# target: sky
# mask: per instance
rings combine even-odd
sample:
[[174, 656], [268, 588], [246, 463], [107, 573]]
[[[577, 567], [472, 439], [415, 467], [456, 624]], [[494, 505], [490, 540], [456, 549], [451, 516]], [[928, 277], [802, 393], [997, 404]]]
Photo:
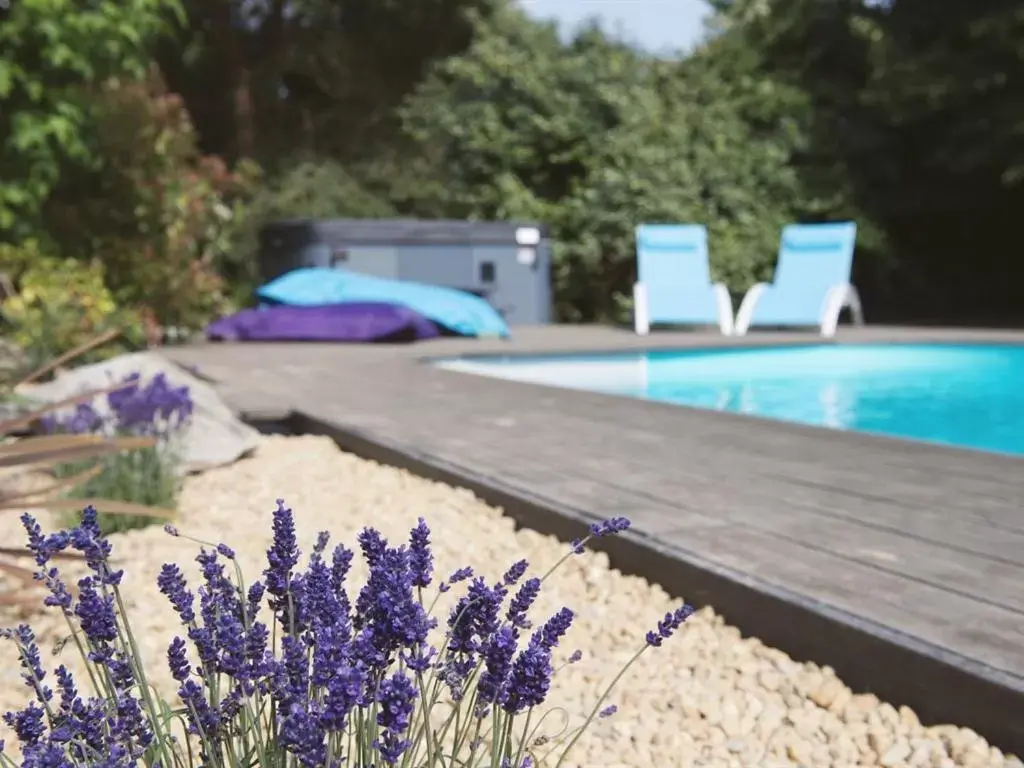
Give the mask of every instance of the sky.
[[703, 0], [520, 0], [524, 8], [537, 18], [558, 20], [564, 31], [570, 31], [589, 17], [598, 17], [608, 29], [621, 31], [626, 39], [654, 52], [690, 49], [701, 38], [703, 18], [711, 11]]

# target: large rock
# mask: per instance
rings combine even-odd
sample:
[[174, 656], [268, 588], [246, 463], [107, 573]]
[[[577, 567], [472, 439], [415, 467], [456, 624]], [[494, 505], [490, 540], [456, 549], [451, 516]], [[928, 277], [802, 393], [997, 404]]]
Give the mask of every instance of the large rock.
[[[141, 352], [117, 357], [104, 362], [77, 368], [62, 373], [52, 382], [24, 387], [20, 392], [29, 398], [44, 403], [57, 402], [79, 393], [108, 386], [121, 381], [133, 373], [139, 373], [143, 386], [162, 371], [174, 387], [188, 386], [195, 409], [191, 421], [182, 437], [184, 471], [194, 472], [231, 463], [256, 448], [259, 432], [236, 417], [211, 386], [182, 367], [156, 353]], [[106, 409], [106, 398], [100, 395], [93, 404], [101, 412]]]

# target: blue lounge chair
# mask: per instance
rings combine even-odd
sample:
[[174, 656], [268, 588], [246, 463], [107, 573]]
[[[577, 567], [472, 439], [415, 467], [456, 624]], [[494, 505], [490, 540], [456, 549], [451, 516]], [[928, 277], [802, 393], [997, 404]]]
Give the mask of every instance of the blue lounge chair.
[[733, 328], [733, 309], [728, 291], [722, 283], [711, 283], [709, 267], [706, 228], [701, 225], [645, 225], [638, 226], [636, 233], [638, 280], [634, 287], [634, 321], [636, 333], [642, 335], [649, 333], [651, 324], [696, 325], [717, 325], [723, 334], [731, 335]]
[[854, 324], [863, 325], [864, 319], [860, 298], [850, 280], [857, 225], [851, 222], [820, 224], [788, 225], [782, 231], [778, 263], [772, 284], [760, 283], [750, 288], [740, 305], [735, 324], [736, 335], [744, 335], [750, 327], [818, 327], [822, 336], [831, 337], [835, 335], [841, 310], [849, 307]]

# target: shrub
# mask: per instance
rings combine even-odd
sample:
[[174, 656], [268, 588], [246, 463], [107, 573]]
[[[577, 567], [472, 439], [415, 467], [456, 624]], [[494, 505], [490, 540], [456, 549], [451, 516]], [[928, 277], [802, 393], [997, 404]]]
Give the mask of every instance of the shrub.
[[[96, 497], [167, 509], [175, 505], [180, 485], [180, 432], [192, 416], [193, 404], [187, 387], [173, 388], [163, 374], [159, 374], [143, 387], [137, 374], [125, 379], [126, 386], [106, 394], [106, 412], [102, 413], [90, 403], [81, 403], [67, 416], [46, 418], [44, 425], [48, 432], [57, 433], [156, 438], [154, 445], [102, 457], [98, 462], [75, 462], [57, 465], [54, 469], [56, 478], [67, 478], [93, 471], [93, 475], [69, 494], [74, 498]], [[99, 524], [104, 533], [140, 528], [162, 521], [159, 517], [121, 515], [99, 515]]]
[[[67, 668], [56, 670], [58, 697], [48, 688], [36, 640], [28, 625], [4, 632], [19, 647], [23, 677], [38, 701], [8, 716], [21, 742], [24, 766], [134, 764], [182, 766], [351, 766], [514, 766], [520, 768], [548, 761], [560, 767], [577, 738], [595, 719], [615, 712], [605, 703], [611, 689], [646, 648], [660, 646], [693, 612], [686, 604], [663, 618], [593, 707], [583, 726], [545, 744], [542, 709], [554, 672], [553, 657], [575, 614], [566, 607], [531, 631], [528, 613], [547, 576], [527, 578], [528, 562], [517, 562], [493, 585], [464, 568], [435, 583], [428, 528], [421, 518], [405, 546], [391, 546], [375, 529], [363, 529], [358, 541], [370, 575], [357, 594], [345, 583], [353, 553], [340, 544], [328, 555], [328, 533], [321, 533], [303, 571], [291, 511], [279, 501], [263, 579], [246, 588], [230, 547], [205, 544], [197, 557], [204, 577], [197, 604], [177, 564], [164, 565], [157, 582], [183, 623], [183, 636], [171, 640], [166, 657], [183, 706], [174, 710], [154, 693], [121, 597], [122, 572], [110, 567], [111, 547], [100, 531], [94, 510], [86, 507], [79, 527], [47, 537], [28, 513], [22, 518], [39, 565], [38, 576], [51, 591], [47, 601], [62, 611], [96, 688], [94, 697], [80, 695]], [[93, 572], [79, 581], [79, 596], [73, 599], [50, 560], [69, 549], [84, 553]], [[443, 641], [432, 645], [434, 591], [445, 592], [457, 583], [468, 585], [448, 617]], [[619, 518], [592, 526], [593, 536], [624, 531], [629, 521]], [[179, 742], [170, 731], [176, 718], [185, 722], [189, 736]]]
[[[105, 284], [105, 269], [98, 261], [85, 262], [67, 258], [59, 258], [44, 250], [37, 241], [29, 240], [18, 246], [0, 244], [0, 271], [9, 276], [18, 289], [16, 295], [3, 302], [2, 311], [4, 318], [12, 327], [11, 339], [25, 350], [33, 366], [67, 352], [106, 331], [116, 328], [123, 333], [123, 341], [130, 346], [142, 342], [142, 320], [137, 314], [118, 306]], [[82, 362], [92, 362], [124, 352], [125, 343], [105, 346], [92, 350], [82, 358]]]
[[[12, 440], [14, 434], [64, 407], [92, 400], [99, 392], [87, 391], [66, 400], [41, 407], [18, 408], [0, 420], [0, 461], [6, 468], [15, 470], [36, 469], [105, 456], [117, 452], [151, 447], [157, 441], [152, 437], [107, 437], [92, 435], [32, 435]], [[79, 509], [87, 505], [101, 508], [105, 513], [168, 517], [167, 510], [147, 509], [137, 505], [94, 498], [84, 501], [56, 498], [56, 494], [65, 488], [76, 486], [76, 477], [42, 488], [21, 489], [16, 483], [17, 473], [0, 478], [0, 507], [7, 512], [43, 507], [53, 509]], [[39, 609], [33, 593], [38, 584], [30, 572], [17, 563], [33, 555], [27, 548], [0, 543], [0, 576], [5, 583], [0, 591], [0, 606], [13, 607], [23, 611]], [[57, 358], [15, 381], [0, 380], [0, 403], [12, 400], [17, 404], [19, 399], [13, 394], [18, 385], [41, 379], [56, 368], [63, 360]], [[91, 339], [64, 357], [63, 362], [78, 358], [84, 354], [109, 342], [112, 334], [104, 334]], [[10, 590], [11, 582], [16, 582], [20, 588]]]
[[109, 80], [93, 97], [97, 131], [93, 140], [102, 163], [98, 171], [66, 178], [48, 208], [48, 223], [61, 248], [82, 258], [98, 257], [105, 265], [107, 283], [118, 302], [147, 311], [161, 328], [200, 329], [213, 317], [230, 310], [229, 289], [221, 274], [234, 230], [234, 220], [256, 171], [249, 163], [232, 172], [220, 158], [201, 155], [192, 123], [180, 97], [167, 91], [159, 74], [155, 69], [145, 81]]

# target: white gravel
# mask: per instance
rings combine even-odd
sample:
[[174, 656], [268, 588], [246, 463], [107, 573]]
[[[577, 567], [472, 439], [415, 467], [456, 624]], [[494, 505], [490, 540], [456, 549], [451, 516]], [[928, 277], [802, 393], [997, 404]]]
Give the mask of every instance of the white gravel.
[[[972, 731], [951, 725], [923, 728], [913, 712], [852, 691], [829, 668], [800, 663], [729, 626], [710, 609], [704, 609], [660, 649], [646, 653], [611, 697], [619, 711], [610, 719], [597, 722], [575, 748], [570, 762], [576, 766], [790, 766], [1022, 766], [1018, 759], [1005, 756]], [[181, 500], [178, 528], [197, 538], [231, 544], [250, 580], [259, 574], [270, 538], [270, 521], [276, 498], [283, 497], [296, 514], [300, 542], [308, 552], [317, 532], [324, 528], [351, 547], [360, 528], [371, 524], [389, 537], [402, 540], [422, 514], [432, 529], [437, 570], [444, 574], [466, 564], [493, 579], [522, 556], [543, 571], [566, 551], [556, 539], [525, 530], [515, 532], [512, 520], [468, 493], [340, 452], [329, 439], [314, 437], [264, 437], [254, 458], [188, 479]], [[579, 647], [585, 659], [558, 672], [548, 703], [576, 718], [592, 706], [602, 688], [643, 641], [644, 632], [676, 604], [660, 587], [611, 569], [604, 554], [589, 553], [569, 560], [550, 580], [535, 609], [542, 616], [566, 605], [580, 614], [565, 644], [565, 655]], [[154, 584], [160, 565], [168, 560], [191, 566], [196, 545], [151, 529], [118, 535], [113, 548], [126, 570], [125, 594], [158, 688], [170, 695], [173, 688], [163, 660], [166, 644], [176, 631], [175, 619]], [[0, 652], [0, 712], [22, 703], [25, 693], [17, 677], [17, 655], [6, 644]], [[0, 518], [0, 536], [6, 541], [24, 540], [16, 518]], [[59, 626], [51, 616], [31, 620], [46, 640], [57, 636]], [[563, 720], [553, 715], [548, 733], [555, 735]], [[13, 736], [0, 724], [0, 738]]]

